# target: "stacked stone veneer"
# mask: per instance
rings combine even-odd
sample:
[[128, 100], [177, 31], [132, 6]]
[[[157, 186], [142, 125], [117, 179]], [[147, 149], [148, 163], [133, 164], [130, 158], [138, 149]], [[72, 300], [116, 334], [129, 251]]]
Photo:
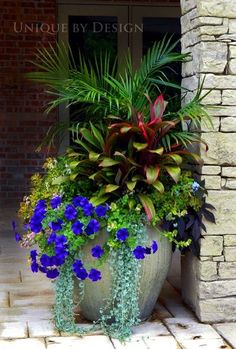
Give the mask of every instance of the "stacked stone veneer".
[[216, 207], [216, 225], [207, 223], [207, 233], [203, 232], [204, 238], [201, 242], [200, 260], [190, 255], [183, 257], [182, 266], [182, 281], [183, 297], [195, 310], [200, 320], [212, 322], [219, 321], [236, 321], [236, 1], [230, 0], [182, 0], [182, 52], [192, 52], [192, 60], [183, 65], [183, 85], [194, 92], [198, 84], [205, 77], [204, 87], [205, 91], [213, 89], [203, 102], [207, 105], [215, 105], [216, 109], [209, 109], [213, 122], [213, 129], [209, 130], [202, 125], [202, 138], [210, 145], [207, 154], [202, 148], [201, 153], [205, 163], [201, 171], [202, 176], [206, 181], [206, 187], [209, 191], [208, 201]]

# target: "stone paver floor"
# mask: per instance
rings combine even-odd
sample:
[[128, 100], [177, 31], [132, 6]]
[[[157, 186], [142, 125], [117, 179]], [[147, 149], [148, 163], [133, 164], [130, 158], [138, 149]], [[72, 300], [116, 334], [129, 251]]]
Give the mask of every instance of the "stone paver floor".
[[54, 327], [52, 320], [53, 290], [50, 281], [43, 276], [31, 273], [26, 261], [27, 251], [19, 248], [14, 241], [13, 234], [10, 229], [10, 224], [13, 215], [11, 210], [1, 210], [0, 215], [1, 230], [0, 235], [0, 349], [66, 349], [73, 348], [88, 349], [92, 348], [105, 349], [133, 348], [138, 349], [195, 349], [199, 348], [210, 349], [225, 349], [236, 348], [236, 323], [207, 325], [199, 323], [193, 313], [183, 305], [180, 295], [170, 283], [166, 282], [152, 317], [146, 322], [141, 324], [133, 329], [133, 334], [129, 342], [124, 345], [117, 340], [105, 336], [98, 332], [84, 337], [70, 336], [58, 332]]

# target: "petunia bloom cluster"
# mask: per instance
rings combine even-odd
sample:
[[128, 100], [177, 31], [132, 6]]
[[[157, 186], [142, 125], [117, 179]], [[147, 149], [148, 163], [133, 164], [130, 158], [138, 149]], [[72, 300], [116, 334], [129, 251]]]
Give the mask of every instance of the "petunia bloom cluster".
[[[95, 206], [85, 197], [77, 195], [71, 202], [63, 202], [62, 196], [56, 195], [48, 203], [45, 199], [38, 200], [34, 208], [33, 213], [26, 227], [27, 231], [22, 237], [16, 230], [16, 225], [14, 221], [12, 224], [16, 241], [23, 247], [29, 247], [33, 244], [38, 244], [40, 251], [35, 249], [30, 251], [29, 261], [31, 269], [33, 273], [41, 272], [51, 279], [57, 278], [60, 274], [60, 269], [68, 260], [71, 264], [71, 267], [74, 274], [78, 279], [83, 280], [87, 279], [93, 282], [101, 280], [102, 276], [100, 271], [93, 267], [93, 263], [87, 268], [80, 257], [80, 251], [82, 247], [93, 240], [95, 236], [102, 233], [102, 227], [106, 227], [106, 220], [108, 216], [110, 208], [108, 204]], [[134, 258], [143, 260], [146, 256], [157, 252], [158, 248], [157, 242], [153, 241], [150, 247], [145, 247], [138, 245], [133, 251]], [[105, 255], [105, 247], [95, 243], [90, 250], [91, 257], [94, 263]], [[117, 230], [113, 237], [120, 244], [126, 244], [130, 235], [129, 231], [124, 227]]]

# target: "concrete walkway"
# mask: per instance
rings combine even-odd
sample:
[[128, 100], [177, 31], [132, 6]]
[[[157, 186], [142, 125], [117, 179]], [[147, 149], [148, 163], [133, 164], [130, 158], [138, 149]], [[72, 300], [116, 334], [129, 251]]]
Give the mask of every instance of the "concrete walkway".
[[13, 234], [10, 229], [14, 212], [10, 210], [1, 210], [0, 215], [1, 232], [0, 239], [0, 349], [69, 349], [77, 347], [81, 349], [91, 349], [95, 348], [102, 349], [122, 348], [149, 349], [195, 349], [199, 348], [210, 349], [225, 349], [236, 348], [236, 324], [217, 324], [213, 326], [206, 324], [200, 324], [192, 312], [183, 305], [179, 293], [167, 281], [163, 289], [155, 310], [149, 321], [134, 328], [132, 337], [125, 346], [118, 341], [97, 333], [81, 338], [77, 336], [70, 336], [58, 332], [54, 327], [52, 320], [53, 291], [50, 281], [43, 276], [30, 272], [26, 259], [27, 251], [18, 247], [14, 240]]

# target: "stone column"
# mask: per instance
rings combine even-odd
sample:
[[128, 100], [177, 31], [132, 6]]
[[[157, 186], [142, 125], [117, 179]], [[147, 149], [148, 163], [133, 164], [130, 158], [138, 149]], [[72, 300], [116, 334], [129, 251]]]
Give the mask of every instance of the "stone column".
[[200, 150], [205, 163], [201, 171], [202, 178], [206, 179], [206, 187], [209, 191], [208, 202], [213, 204], [216, 208], [216, 224], [206, 223], [208, 233], [203, 233], [204, 237], [201, 241], [200, 261], [190, 254], [182, 258], [182, 291], [184, 300], [194, 309], [199, 319], [203, 322], [236, 321], [236, 2], [231, 0], [181, 0], [182, 12], [182, 52], [192, 52], [192, 60], [183, 65], [183, 85], [194, 91], [198, 85], [198, 81], [205, 77], [204, 87], [205, 91], [213, 89], [204, 101], [205, 105], [213, 105], [218, 108], [208, 110], [212, 117], [214, 128], [209, 130], [202, 126], [202, 138], [209, 144], [209, 151]]

